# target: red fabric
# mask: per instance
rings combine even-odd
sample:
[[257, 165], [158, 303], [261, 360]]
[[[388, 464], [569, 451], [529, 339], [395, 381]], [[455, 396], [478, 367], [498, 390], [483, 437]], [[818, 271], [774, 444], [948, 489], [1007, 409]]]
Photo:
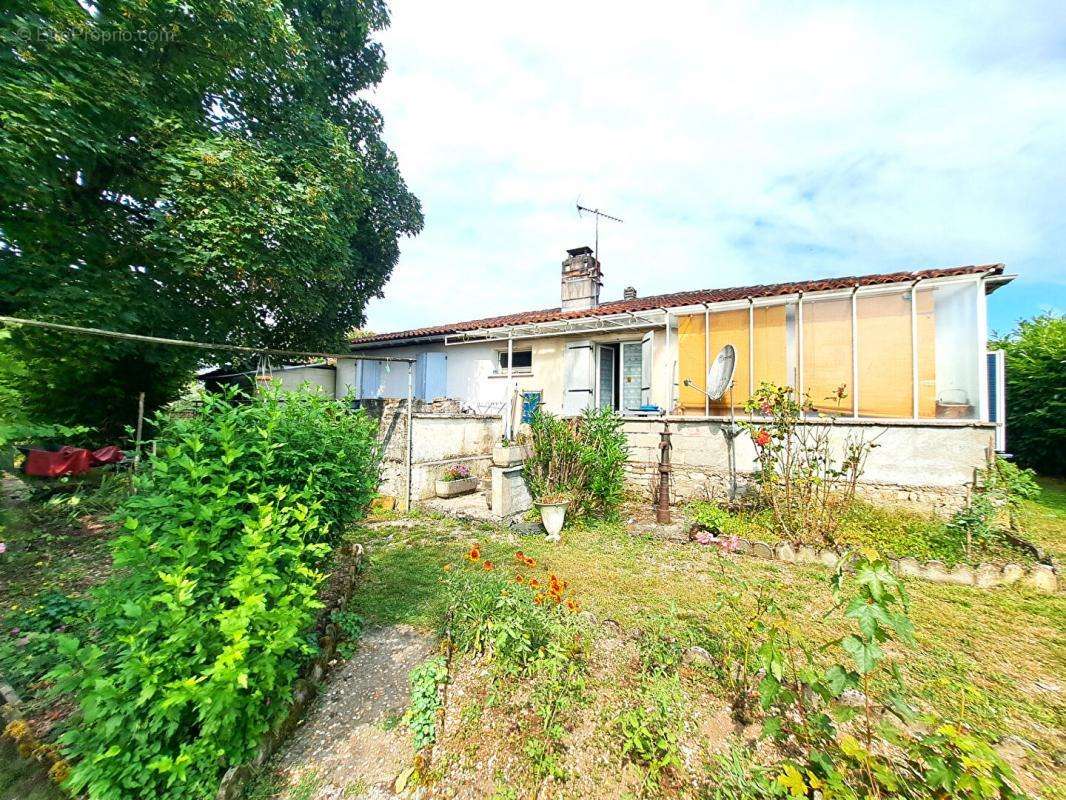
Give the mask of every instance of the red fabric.
[[116, 446], [106, 446], [91, 452], [91, 462], [92, 466], [121, 462], [125, 457], [124, 453]]
[[58, 477], [64, 475], [77, 475], [88, 471], [91, 466], [91, 452], [85, 449], [66, 446], [55, 452], [31, 449], [27, 455], [24, 471], [27, 475], [43, 477]]
[[116, 446], [107, 446], [91, 452], [83, 448], [65, 446], [56, 452], [34, 449], [28, 451], [24, 469], [25, 474], [40, 477], [58, 477], [66, 475], [78, 475], [87, 472], [91, 467], [120, 462], [125, 458], [124, 453]]

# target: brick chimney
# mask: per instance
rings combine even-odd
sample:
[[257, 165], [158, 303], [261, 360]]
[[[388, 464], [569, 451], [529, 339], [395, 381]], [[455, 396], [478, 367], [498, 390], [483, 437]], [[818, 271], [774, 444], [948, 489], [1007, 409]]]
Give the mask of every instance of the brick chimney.
[[626, 286], [623, 292], [623, 299], [628, 301], [629, 300], [635, 300], [637, 297], [637, 291], [635, 287], [631, 286]]
[[561, 288], [561, 309], [565, 311], [589, 309], [599, 306], [599, 298], [602, 281], [602, 275], [599, 264], [593, 255], [592, 249], [586, 246], [567, 250], [568, 256], [562, 263]]

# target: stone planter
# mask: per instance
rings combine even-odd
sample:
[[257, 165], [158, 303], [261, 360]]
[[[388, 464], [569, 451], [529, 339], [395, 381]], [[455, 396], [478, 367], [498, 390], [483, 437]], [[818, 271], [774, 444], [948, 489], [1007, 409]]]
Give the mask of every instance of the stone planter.
[[546, 540], [552, 542], [558, 542], [561, 538], [560, 532], [564, 524], [566, 511], [569, 504], [569, 500], [560, 502], [550, 503], [534, 502], [540, 512], [542, 523], [547, 533]]
[[439, 480], [435, 481], [435, 488], [436, 496], [440, 498], [445, 498], [452, 497], [468, 493], [474, 491], [477, 486], [477, 480], [476, 476], [467, 478], [449, 481]]
[[531, 450], [529, 445], [506, 445], [498, 444], [493, 448], [492, 455], [492, 461], [495, 466], [505, 467], [520, 464], [530, 457]]

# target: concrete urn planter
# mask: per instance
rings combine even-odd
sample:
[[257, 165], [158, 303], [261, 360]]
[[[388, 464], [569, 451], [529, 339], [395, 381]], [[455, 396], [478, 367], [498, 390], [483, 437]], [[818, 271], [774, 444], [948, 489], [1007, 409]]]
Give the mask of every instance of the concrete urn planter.
[[457, 496], [471, 492], [476, 489], [478, 480], [475, 476], [461, 479], [447, 481], [438, 479], [435, 483], [435, 492], [438, 498], [445, 498]]
[[569, 504], [568, 499], [560, 502], [534, 502], [540, 512], [542, 523], [547, 533], [546, 540], [550, 542], [557, 542], [561, 540], [561, 530], [564, 524], [566, 511]]
[[530, 445], [508, 445], [498, 444], [494, 446], [492, 453], [492, 461], [495, 466], [504, 467], [516, 465], [525, 461], [531, 455]]

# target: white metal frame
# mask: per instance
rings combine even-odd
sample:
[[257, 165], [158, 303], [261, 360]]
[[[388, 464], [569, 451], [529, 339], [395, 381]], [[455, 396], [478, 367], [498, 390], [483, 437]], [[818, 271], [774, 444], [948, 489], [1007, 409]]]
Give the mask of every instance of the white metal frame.
[[[852, 418], [859, 419], [859, 368], [857, 306], [859, 297], [910, 292], [912, 371], [912, 415], [908, 418], [872, 418], [887, 421], [920, 420], [920, 388], [917, 311], [916, 299], [918, 290], [948, 285], [974, 283], [980, 288], [977, 293], [978, 351], [980, 358], [978, 411], [976, 419], [968, 422], [989, 422], [987, 373], [983, 358], [987, 348], [987, 298], [985, 288], [986, 280], [990, 283], [1000, 283], [1010, 280], [1012, 276], [995, 276], [989, 279], [987, 273], [939, 278], [921, 278], [909, 281], [865, 287], [856, 285], [847, 289], [808, 293], [802, 292], [765, 298], [747, 298], [740, 300], [672, 308], [671, 315], [680, 316], [703, 313], [705, 318], [706, 358], [709, 364], [710, 315], [714, 312], [749, 308], [749, 390], [754, 391], [753, 345], [754, 327], [753, 322], [754, 308], [794, 304], [796, 309], [797, 371], [797, 392], [801, 398], [804, 390], [804, 370], [803, 311], [804, 303], [833, 299], [851, 299], [852, 392]], [[705, 405], [705, 414], [709, 414], [709, 400]]]

